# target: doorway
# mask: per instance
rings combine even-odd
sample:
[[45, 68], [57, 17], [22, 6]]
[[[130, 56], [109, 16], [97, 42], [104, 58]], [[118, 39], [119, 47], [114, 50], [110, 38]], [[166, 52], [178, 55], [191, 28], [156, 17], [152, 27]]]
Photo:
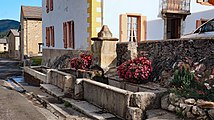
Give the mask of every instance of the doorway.
[[181, 32], [181, 19], [179, 18], [168, 18], [167, 21], [167, 39], [173, 39], [180, 38]]

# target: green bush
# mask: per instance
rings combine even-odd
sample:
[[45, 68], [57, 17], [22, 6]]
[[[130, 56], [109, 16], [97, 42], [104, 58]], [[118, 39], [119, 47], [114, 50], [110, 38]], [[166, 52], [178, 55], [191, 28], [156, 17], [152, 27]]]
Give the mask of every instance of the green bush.
[[31, 66], [37, 66], [41, 65], [42, 61], [42, 58], [40, 57], [32, 57], [31, 60]]
[[211, 73], [206, 73], [205, 69], [202, 74], [201, 73], [200, 78], [196, 76], [200, 75], [198, 74], [196, 68], [198, 67], [193, 67], [188, 64], [181, 62], [178, 66], [174, 71], [174, 78], [171, 82], [172, 89], [171, 87], [170, 92], [172, 92], [179, 96], [187, 98], [203, 99], [205, 100], [214, 101], [214, 89], [213, 84], [209, 83], [209, 78], [207, 78], [208, 75], [209, 77]]

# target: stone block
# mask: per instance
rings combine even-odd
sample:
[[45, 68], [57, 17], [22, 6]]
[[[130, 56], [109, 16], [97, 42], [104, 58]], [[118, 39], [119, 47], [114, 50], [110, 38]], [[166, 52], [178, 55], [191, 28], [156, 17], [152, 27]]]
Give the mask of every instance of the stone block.
[[127, 115], [126, 120], [142, 120], [143, 116], [143, 113], [141, 109], [136, 107], [128, 107]]
[[[121, 83], [120, 82], [116, 80], [108, 79], [109, 83], [109, 85], [116, 87], [121, 88]], [[123, 89], [123, 88], [122, 87], [122, 89]]]
[[156, 97], [156, 95], [154, 93], [150, 92], [136, 92], [138, 93], [134, 93], [131, 95], [130, 102], [130, 106], [132, 107], [136, 107], [140, 108], [143, 112], [149, 108], [151, 108], [152, 104], [153, 104]]
[[210, 109], [208, 112], [209, 117], [213, 120], [214, 120], [214, 109]]
[[170, 105], [169, 99], [169, 95], [166, 95], [162, 97], [161, 100], [161, 108], [165, 110], [167, 110], [169, 105]]
[[91, 103], [104, 109], [107, 111], [108, 111], [115, 114], [120, 117], [125, 118], [126, 118], [127, 108], [129, 104], [129, 100], [132, 93], [132, 92], [118, 88], [101, 83], [94, 81], [86, 79], [83, 80], [84, 92], [84, 99]]
[[130, 84], [131, 83], [126, 83], [125, 85], [125, 89], [133, 92], [138, 92], [139, 90], [139, 89], [138, 85]]
[[84, 94], [83, 87], [83, 80], [81, 79], [77, 79], [75, 83], [74, 90], [74, 98], [77, 99], [83, 99], [84, 95], [83, 97]]

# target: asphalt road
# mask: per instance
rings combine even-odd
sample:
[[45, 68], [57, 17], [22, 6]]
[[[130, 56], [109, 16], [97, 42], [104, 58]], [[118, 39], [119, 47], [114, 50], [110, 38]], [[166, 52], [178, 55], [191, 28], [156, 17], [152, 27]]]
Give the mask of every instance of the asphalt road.
[[[0, 120], [47, 120], [47, 118], [40, 112], [39, 111], [38, 107], [35, 106], [27, 99], [21, 94], [15, 91], [11, 90], [9, 90], [1, 86], [0, 87]], [[18, 66], [20, 62], [13, 60], [0, 58], [0, 79], [5, 79], [8, 77], [10, 77], [16, 75], [21, 75], [22, 73], [22, 69]]]
[[16, 75], [22, 75], [22, 70], [19, 66], [20, 62], [16, 60], [1, 58], [0, 59], [0, 79], [7, 79], [7, 77], [10, 77]]

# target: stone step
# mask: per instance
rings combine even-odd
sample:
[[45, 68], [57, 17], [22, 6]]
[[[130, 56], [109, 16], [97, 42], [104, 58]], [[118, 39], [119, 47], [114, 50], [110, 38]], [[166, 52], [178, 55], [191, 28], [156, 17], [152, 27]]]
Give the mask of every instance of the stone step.
[[73, 99], [67, 98], [63, 98], [63, 100], [69, 102], [71, 105], [73, 107], [84, 114], [90, 117], [98, 120], [102, 120], [106, 119], [111, 120], [121, 120], [112, 114], [107, 112], [106, 112], [99, 108], [91, 104], [86, 101], [78, 101]]
[[44, 89], [50, 94], [59, 98], [59, 97], [63, 97], [64, 96], [64, 92], [62, 92], [62, 89], [61, 89], [56, 86], [49, 84], [40, 84], [40, 86], [43, 90]]
[[176, 115], [167, 111], [160, 109], [151, 109], [153, 110], [149, 110], [146, 112], [147, 118], [146, 120], [183, 120], [180, 118]]
[[[72, 108], [73, 108], [88, 116], [89, 117], [94, 118], [92, 119], [102, 120], [106, 119], [111, 120], [121, 120], [112, 114], [107, 112], [106, 112], [99, 108], [91, 104], [86, 101], [81, 101], [68, 98], [63, 98], [64, 93], [61, 90], [61, 89], [53, 85], [49, 84], [40, 84], [41, 88], [45, 89], [47, 93], [48, 93], [61, 99], [64, 101], [69, 102], [71, 104]], [[57, 106], [51, 105], [53, 108], [53, 106], [55, 107]], [[59, 111], [62, 111], [60, 110], [56, 109]]]

